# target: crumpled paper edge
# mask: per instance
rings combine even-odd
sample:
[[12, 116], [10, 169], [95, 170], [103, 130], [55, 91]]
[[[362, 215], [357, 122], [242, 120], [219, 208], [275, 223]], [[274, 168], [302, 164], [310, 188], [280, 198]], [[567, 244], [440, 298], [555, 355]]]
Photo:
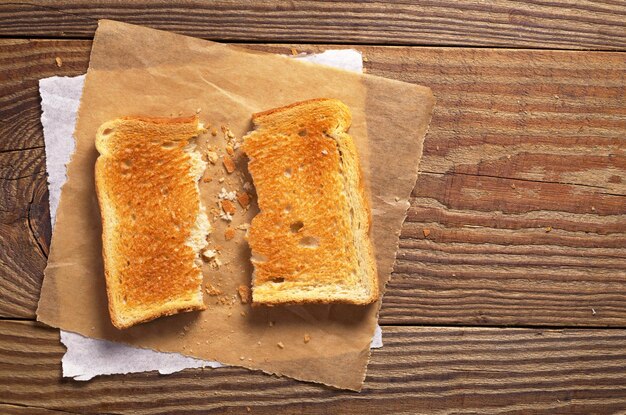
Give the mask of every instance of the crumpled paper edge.
[[[215, 368], [225, 366], [217, 362], [206, 361], [189, 357], [176, 353], [157, 352], [153, 350], [132, 347], [106, 340], [96, 340], [74, 333], [61, 330], [60, 340], [68, 348], [62, 359], [63, 377], [70, 377], [75, 380], [84, 381], [89, 380], [96, 376], [103, 375], [145, 372], [157, 370], [161, 374], [171, 374], [189, 368], [203, 368], [208, 367]], [[99, 368], [98, 373], [86, 373], [83, 365], [79, 365], [76, 361], [89, 361], [90, 366]], [[154, 366], [158, 360], [158, 369]]]
[[[61, 102], [63, 106], [42, 105], [41, 123], [43, 127], [45, 149], [55, 146], [63, 147], [63, 154], [57, 153], [50, 155], [46, 154], [46, 170], [48, 174], [47, 180], [49, 191], [49, 199], [51, 224], [53, 229], [56, 217], [56, 212], [59, 202], [62, 185], [67, 181], [66, 166], [74, 151], [75, 143], [72, 137], [77, 118], [77, 113], [85, 77], [85, 75], [73, 77], [54, 77], [39, 80], [39, 91], [43, 102], [45, 94], [53, 97]], [[59, 78], [65, 83], [62, 88], [58, 83]], [[68, 91], [72, 92], [73, 96], [67, 97]]]

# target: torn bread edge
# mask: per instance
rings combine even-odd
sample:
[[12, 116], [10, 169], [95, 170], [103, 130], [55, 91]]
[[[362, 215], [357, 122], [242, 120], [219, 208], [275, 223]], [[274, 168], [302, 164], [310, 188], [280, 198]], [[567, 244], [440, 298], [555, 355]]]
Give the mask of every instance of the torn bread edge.
[[[98, 167], [98, 162], [105, 153], [104, 132], [125, 121], [134, 120], [165, 122], [174, 122], [188, 120], [196, 124], [196, 134], [188, 138], [188, 143], [183, 151], [190, 156], [188, 174], [193, 178], [199, 205], [198, 216], [184, 245], [191, 247], [195, 254], [194, 264], [197, 269], [198, 291], [194, 297], [185, 301], [177, 300], [167, 301], [157, 306], [153, 306], [138, 316], [129, 317], [121, 315], [118, 305], [119, 300], [113, 291], [109, 269], [105, 265], [105, 275], [109, 312], [112, 324], [119, 329], [125, 329], [140, 323], [148, 322], [157, 318], [190, 311], [205, 310], [206, 306], [203, 295], [203, 280], [201, 252], [207, 244], [207, 238], [211, 231], [211, 227], [205, 207], [202, 202], [200, 195], [199, 181], [207, 167], [207, 163], [203, 161], [201, 153], [195, 149], [197, 144], [190, 142], [206, 131], [197, 116], [181, 118], [129, 117], [120, 118], [103, 123], [98, 129], [96, 135], [96, 147], [100, 155], [96, 163], [96, 171]], [[112, 232], [116, 225], [116, 218], [115, 214], [108, 215], [101, 212], [103, 239], [103, 260], [106, 264], [107, 258], [104, 242], [108, 233]], [[101, 211], [106, 203], [107, 194], [99, 189], [97, 172], [96, 172], [96, 191]]]

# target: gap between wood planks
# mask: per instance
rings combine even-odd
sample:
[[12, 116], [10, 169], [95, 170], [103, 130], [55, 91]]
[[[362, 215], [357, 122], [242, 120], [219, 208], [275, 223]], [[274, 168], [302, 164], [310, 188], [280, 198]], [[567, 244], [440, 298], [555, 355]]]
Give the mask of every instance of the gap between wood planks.
[[[278, 42], [272, 42], [268, 40], [217, 38], [210, 38], [206, 37], [201, 39], [219, 43], [230, 44], [241, 46], [251, 45], [276, 46], [282, 46], [286, 44], [312, 46], [310, 45], [331, 46], [396, 47], [425, 48], [479, 49], [541, 51], [547, 52], [554, 51], [576, 52], [583, 53], [606, 52], [626, 55], [626, 51], [605, 48], [583, 49], [576, 49], [528, 46], [476, 45], [470, 44], [464, 45], [441, 43], [422, 43], [418, 44], [396, 43], [389, 43], [343, 40], [339, 41], [325, 40], [321, 43], [315, 43], [306, 40], [302, 41], [290, 39]], [[64, 36], [66, 37], [38, 35], [36, 36], [22, 35], [0, 35], [0, 40], [35, 40], [68, 41], [75, 40], [92, 41], [94, 36]], [[195, 36], [184, 35], [191, 37], [197, 37]]]
[[[11, 402], [4, 402], [0, 401], [0, 413], [5, 413], [4, 410], [8, 411], [9, 414], [13, 414], [42, 415], [53, 415], [60, 414], [58, 415], [69, 414], [88, 414], [85, 412], [73, 412], [65, 410], [60, 410], [47, 408], [42, 406], [35, 406], [22, 404]], [[99, 415], [115, 415], [114, 413], [98, 412]], [[89, 412], [89, 414], [94, 414], [96, 413]]]
[[[418, 328], [422, 327], [427, 328], [451, 328], [458, 329], [462, 328], [473, 329], [527, 329], [541, 331], [549, 330], [553, 331], [566, 330], [625, 330], [626, 326], [580, 326], [538, 325], [516, 324], [517, 325], [492, 324], [476, 325], [444, 323], [436, 323], [432, 324], [424, 323], [404, 323], [400, 322], [394, 323], [389, 323], [379, 322], [380, 327], [409, 327]], [[7, 322], [34, 322], [48, 328], [55, 329], [55, 327], [50, 327], [42, 323], [37, 323], [36, 319], [32, 318], [8, 317], [0, 316], [0, 321]]]

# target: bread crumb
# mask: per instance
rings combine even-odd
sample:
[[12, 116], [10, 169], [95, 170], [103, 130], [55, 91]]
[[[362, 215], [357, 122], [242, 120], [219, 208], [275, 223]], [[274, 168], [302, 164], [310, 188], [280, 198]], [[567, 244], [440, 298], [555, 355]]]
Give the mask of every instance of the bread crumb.
[[596, 210], [594, 206], [591, 206], [591, 210], [594, 211]]
[[429, 236], [431, 232], [430, 229], [426, 228], [425, 229], [424, 227], [423, 232], [424, 237], [428, 237]]
[[240, 360], [244, 360], [246, 358], [244, 356], [240, 356]]
[[58, 68], [62, 67], [63, 63], [61, 58], [59, 57], [55, 57], [55, 62]]
[[235, 228], [239, 230], [244, 230], [244, 231], [249, 229], [250, 225], [249, 223], [242, 223]]
[[199, 114], [201, 112], [201, 108], [197, 108], [196, 110], [196, 114]]
[[237, 199], [242, 208], [244, 208], [244, 209], [248, 207], [250, 203], [250, 195], [246, 192], [240, 192], [242, 193], [237, 193]]
[[511, 188], [514, 189], [516, 189], [516, 185], [513, 183], [512, 185], [511, 183]]
[[226, 241], [233, 239], [235, 235], [235, 230], [231, 227], [230, 226], [225, 230], [224, 235], [224, 237]]
[[296, 48], [293, 47], [289, 50], [291, 50], [291, 54], [294, 56], [298, 55], [298, 52]]
[[246, 304], [250, 303], [251, 299], [251, 291], [249, 287], [245, 285], [241, 285], [237, 287], [237, 291], [239, 295], [241, 304]]
[[394, 198], [396, 202], [399, 202], [400, 201], [400, 197], [397, 196]]
[[310, 335], [307, 333], [305, 333], [304, 336], [304, 343], [308, 343], [311, 339]]
[[207, 286], [205, 289], [206, 293], [210, 296], [218, 296], [222, 294], [223, 294], [223, 292], [211, 284], [207, 284]]
[[261, 341], [258, 341], [257, 344], [258, 345], [260, 346], [261, 345]]
[[328, 155], [328, 151], [325, 149], [320, 152], [324, 155]]
[[216, 257], [212, 259], [214, 260], [210, 263], [211, 268], [216, 269], [218, 269], [222, 264], [218, 257]]
[[223, 158], [223, 164], [228, 174], [232, 173], [236, 170], [236, 166], [233, 160], [230, 156], [226, 155]]
[[212, 181], [212, 178], [207, 176], [207, 178], [206, 176], [203, 180], [203, 182], [208, 183]]
[[225, 179], [226, 178], [222, 177], [218, 179], [219, 184], [220, 183], [223, 183]]
[[232, 191], [228, 192], [223, 186], [218, 196], [219, 199], [224, 199], [232, 201], [235, 201], [237, 194], [235, 191]]
[[552, 231], [552, 227], [551, 226], [547, 226], [545, 229], [545, 232], [548, 233]]
[[221, 206], [224, 212], [229, 213], [227, 214], [234, 215], [236, 212], [236, 208], [235, 204], [231, 201], [227, 199], [225, 199], [221, 201]]
[[233, 219], [232, 215], [224, 212], [225, 213], [221, 213], [220, 216], [221, 219], [227, 222], [231, 222]]
[[594, 308], [591, 308], [592, 314], [592, 315], [596, 315], [596, 312]]
[[363, 62], [369, 62], [368, 58], [365, 56], [362, 57]]
[[227, 144], [226, 149], [227, 154], [232, 155], [230, 156], [234, 155], [234, 151], [232, 146], [228, 145]]
[[224, 136], [228, 141], [232, 140], [235, 136], [234, 134], [227, 125], [222, 125], [221, 128], [221, 130], [224, 135]]
[[212, 129], [211, 131], [211, 135], [215, 137], [216, 135], [217, 137], [217, 133], [218, 133], [216, 129]]
[[216, 152], [212, 151], [207, 151], [207, 153], [206, 153], [208, 161], [212, 164], [216, 164], [216, 163], [219, 158], [218, 154]]
[[251, 411], [251, 408], [250, 407], [246, 407], [246, 411], [249, 412]]
[[280, 349], [284, 349], [285, 346], [284, 345], [282, 342], [278, 342], [277, 345]]
[[246, 316], [246, 312], [244, 311], [242, 311], [241, 310], [240, 315], [245, 317]]
[[207, 259], [210, 260], [216, 257], [217, 253], [215, 250], [211, 249], [207, 249], [202, 252], [202, 256]]
[[269, 321], [269, 326], [272, 327], [273, 327], [275, 323], [273, 321]]

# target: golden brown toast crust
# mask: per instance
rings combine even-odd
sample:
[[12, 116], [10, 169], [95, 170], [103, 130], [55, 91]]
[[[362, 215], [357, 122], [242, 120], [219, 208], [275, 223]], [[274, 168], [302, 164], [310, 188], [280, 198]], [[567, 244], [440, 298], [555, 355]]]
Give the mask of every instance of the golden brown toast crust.
[[342, 102], [332, 99], [315, 99], [255, 114], [253, 118], [256, 130], [244, 138], [243, 148], [250, 159], [248, 166], [256, 187], [260, 212], [252, 221], [247, 239], [253, 252], [254, 273], [253, 302], [265, 304], [332, 303], [368, 304], [379, 296], [375, 262], [369, 234], [371, 222], [369, 204], [365, 194], [356, 149], [351, 137], [345, 133], [351, 122], [351, 112]]
[[190, 171], [194, 161], [185, 149], [190, 139], [198, 134], [198, 117], [176, 118], [138, 118], [128, 117], [104, 123], [99, 129], [96, 143], [100, 156], [96, 163], [96, 190], [101, 209], [103, 228], [103, 255], [110, 314], [113, 324], [119, 328], [125, 328], [137, 323], [184, 311], [204, 309], [201, 290], [202, 280], [200, 268], [195, 264], [196, 252], [187, 243], [197, 218], [201, 213], [197, 185]]

